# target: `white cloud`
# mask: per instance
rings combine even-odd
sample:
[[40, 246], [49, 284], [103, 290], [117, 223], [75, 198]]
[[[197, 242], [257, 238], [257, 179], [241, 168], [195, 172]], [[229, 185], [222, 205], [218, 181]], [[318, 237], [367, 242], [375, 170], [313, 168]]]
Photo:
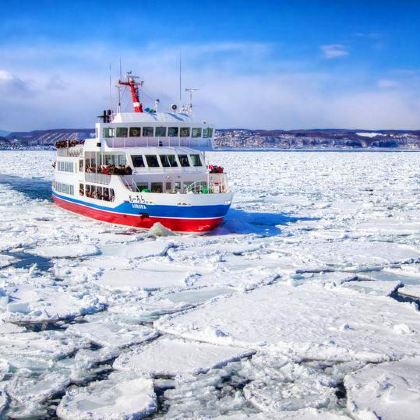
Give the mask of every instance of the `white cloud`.
[[326, 59], [334, 59], [344, 57], [349, 55], [349, 52], [345, 46], [341, 44], [330, 44], [328, 45], [323, 45], [320, 47], [323, 54]]
[[[10, 48], [10, 54], [0, 47], [0, 55], [8, 58], [1, 75], [8, 80], [8, 94], [0, 90], [0, 129], [5, 127], [15, 130], [25, 130], [41, 128], [92, 127], [101, 110], [110, 106], [108, 69], [110, 60], [114, 60], [114, 81], [118, 75], [118, 56], [122, 56], [124, 69], [133, 70], [145, 80], [145, 101], [147, 106], [152, 105], [155, 98], [160, 98], [162, 111], [178, 99], [178, 50], [183, 49], [183, 86], [199, 88], [194, 101], [197, 115], [215, 123], [216, 127], [275, 128], [285, 129], [322, 127], [363, 128], [418, 128], [420, 111], [420, 89], [414, 89], [410, 78], [403, 76], [404, 82], [392, 89], [380, 89], [375, 80], [370, 89], [361, 90], [363, 76], [341, 72], [336, 74], [314, 70], [311, 63], [299, 65], [300, 70], [282, 61], [271, 60], [271, 47], [264, 44], [228, 43], [224, 44], [194, 44], [171, 48], [155, 45], [136, 50], [106, 48], [100, 45], [76, 45], [58, 49], [42, 46], [37, 51], [28, 51], [31, 57], [28, 61], [17, 46]], [[10, 83], [10, 79], [19, 81], [30, 90], [30, 94]], [[130, 109], [129, 95], [125, 94], [126, 109]], [[401, 81], [394, 74], [389, 80]]]

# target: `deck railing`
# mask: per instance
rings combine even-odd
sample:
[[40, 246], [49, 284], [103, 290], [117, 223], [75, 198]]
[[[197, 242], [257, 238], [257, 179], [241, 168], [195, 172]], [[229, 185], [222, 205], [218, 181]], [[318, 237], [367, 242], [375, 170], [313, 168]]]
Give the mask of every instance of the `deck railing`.
[[73, 146], [75, 147], [70, 147], [58, 148], [57, 151], [57, 156], [64, 157], [78, 157], [82, 156], [83, 150], [83, 146]]

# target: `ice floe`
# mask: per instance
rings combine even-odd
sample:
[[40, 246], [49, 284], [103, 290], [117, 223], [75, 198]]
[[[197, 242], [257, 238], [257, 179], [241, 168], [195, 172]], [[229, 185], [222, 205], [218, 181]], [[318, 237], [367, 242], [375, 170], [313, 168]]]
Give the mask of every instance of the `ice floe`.
[[57, 413], [60, 418], [67, 419], [130, 419], [146, 417], [156, 411], [157, 407], [157, 403], [152, 380], [125, 374], [118, 373], [114, 373], [106, 380], [93, 382], [86, 387], [75, 387], [69, 388], [60, 403], [57, 409]]
[[140, 346], [120, 355], [114, 363], [114, 368], [120, 370], [135, 371], [140, 373], [160, 376], [165, 375], [174, 376], [189, 373], [201, 373], [215, 367], [220, 367], [230, 362], [250, 355], [253, 352], [242, 348], [197, 342], [186, 341], [181, 339], [161, 338], [145, 346]]
[[[401, 357], [405, 354], [420, 354], [420, 318], [415, 309], [408, 304], [402, 304], [390, 298], [359, 293], [343, 288], [328, 289], [317, 283], [308, 283], [297, 287], [292, 287], [282, 284], [261, 288], [245, 294], [237, 294], [212, 302], [193, 311], [168, 317], [157, 321], [156, 325], [160, 330], [186, 338], [222, 344], [233, 344], [257, 349], [266, 348], [307, 358], [339, 360], [349, 360], [356, 359], [377, 362]], [[392, 328], [401, 323], [405, 324], [416, 333], [408, 337], [402, 343], [399, 335]]]
[[404, 359], [399, 361], [384, 363], [377, 365], [369, 365], [357, 371], [346, 376], [344, 382], [347, 392], [347, 407], [352, 415], [358, 420], [373, 419], [396, 420], [400, 419], [413, 420], [418, 419], [420, 408], [420, 359], [418, 357], [411, 359]]

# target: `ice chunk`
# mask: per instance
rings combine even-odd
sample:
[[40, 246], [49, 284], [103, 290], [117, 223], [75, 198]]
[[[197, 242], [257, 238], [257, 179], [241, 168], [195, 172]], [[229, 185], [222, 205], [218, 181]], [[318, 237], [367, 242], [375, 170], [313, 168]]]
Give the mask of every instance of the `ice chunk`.
[[409, 284], [411, 285], [406, 285], [398, 290], [399, 295], [406, 297], [418, 299], [420, 299], [420, 284], [415, 285]]
[[394, 362], [383, 363], [378, 365], [369, 365], [345, 377], [344, 385], [347, 391], [347, 407], [351, 414], [357, 419], [378, 418], [390, 420], [398, 420], [402, 418], [409, 420], [414, 420], [418, 419], [420, 410], [420, 358], [416, 357], [411, 359], [406, 359]]
[[157, 402], [152, 380], [134, 376], [128, 374], [112, 373], [107, 380], [94, 382], [85, 387], [73, 387], [67, 390], [57, 409], [57, 414], [60, 418], [73, 420], [74, 419], [126, 419], [143, 418], [155, 412], [157, 408]]
[[128, 346], [150, 340], [158, 336], [157, 332], [151, 328], [144, 326], [115, 321], [110, 318], [104, 320], [74, 324], [68, 327], [67, 334], [74, 334], [83, 337], [96, 344], [103, 346], [122, 348]]
[[113, 367], [116, 369], [132, 371], [154, 375], [176, 375], [188, 373], [198, 373], [207, 371], [211, 368], [221, 366], [229, 362], [252, 354], [253, 353], [242, 348], [215, 345], [204, 343], [187, 341], [179, 339], [161, 338], [147, 345], [138, 347], [120, 355], [114, 363]]
[[374, 281], [366, 280], [368, 281], [361, 280], [357, 281], [353, 281], [348, 283], [343, 284], [343, 287], [358, 291], [362, 293], [379, 296], [389, 296], [393, 294], [401, 286], [401, 282], [397, 281], [382, 281], [378, 280]]
[[11, 256], [4, 255], [0, 255], [0, 269], [8, 266], [12, 264], [17, 261], [17, 259]]
[[165, 239], [160, 239], [156, 240], [146, 240], [134, 242], [131, 242], [122, 247], [119, 245], [106, 245], [101, 248], [103, 255], [110, 256], [119, 256], [129, 258], [143, 258], [155, 256], [161, 256], [166, 254], [169, 248], [174, 247], [173, 243]]

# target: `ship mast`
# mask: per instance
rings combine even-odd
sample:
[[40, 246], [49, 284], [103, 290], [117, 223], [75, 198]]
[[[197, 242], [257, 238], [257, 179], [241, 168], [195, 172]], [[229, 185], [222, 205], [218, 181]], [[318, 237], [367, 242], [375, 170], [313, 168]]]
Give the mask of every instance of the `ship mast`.
[[118, 80], [118, 85], [121, 86], [127, 86], [130, 88], [134, 110], [134, 112], [138, 113], [142, 113], [143, 111], [143, 106], [139, 99], [139, 87], [141, 87], [143, 83], [144, 82], [138, 82], [135, 80], [139, 77], [132, 75], [132, 72], [127, 72], [127, 81]]

